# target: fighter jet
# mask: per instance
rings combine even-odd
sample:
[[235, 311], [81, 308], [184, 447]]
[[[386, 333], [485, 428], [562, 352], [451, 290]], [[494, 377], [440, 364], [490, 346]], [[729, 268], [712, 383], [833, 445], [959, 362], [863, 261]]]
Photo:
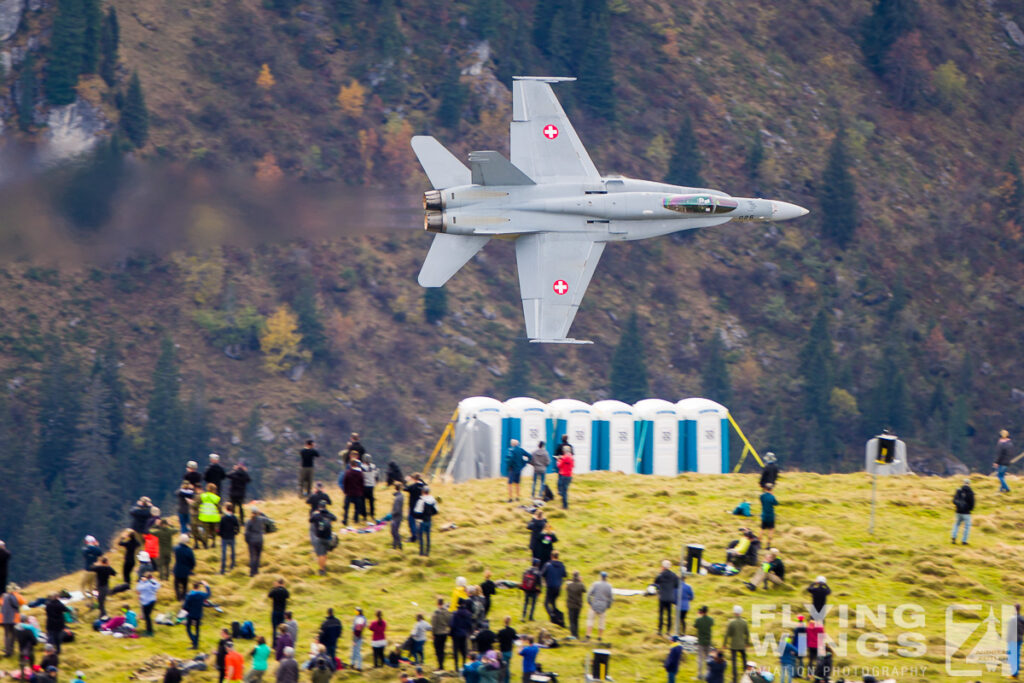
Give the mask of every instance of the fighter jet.
[[424, 193], [424, 230], [436, 233], [417, 280], [422, 287], [441, 287], [492, 238], [514, 240], [527, 335], [532, 343], [590, 343], [569, 338], [568, 332], [607, 242], [645, 239], [685, 230], [718, 226], [731, 221], [782, 221], [806, 215], [808, 210], [787, 202], [755, 198], [734, 198], [721, 191], [599, 174], [554, 94], [551, 84], [576, 79], [563, 77], [515, 77], [513, 84], [513, 103], [510, 130], [510, 161], [495, 151], [471, 151], [468, 168], [432, 136], [413, 136], [412, 147], [434, 189]]

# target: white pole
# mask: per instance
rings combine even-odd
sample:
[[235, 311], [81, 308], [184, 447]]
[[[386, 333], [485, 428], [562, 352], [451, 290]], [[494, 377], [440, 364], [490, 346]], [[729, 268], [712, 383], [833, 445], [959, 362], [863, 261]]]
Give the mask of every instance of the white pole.
[[876, 511], [877, 485], [878, 474], [877, 473], [877, 463], [876, 463], [873, 471], [872, 488], [871, 513], [870, 518], [869, 534], [874, 535]]

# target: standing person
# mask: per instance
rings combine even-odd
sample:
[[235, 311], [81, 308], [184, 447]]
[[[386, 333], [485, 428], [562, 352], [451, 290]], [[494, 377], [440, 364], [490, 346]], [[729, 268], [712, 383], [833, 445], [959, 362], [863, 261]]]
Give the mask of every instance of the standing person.
[[1011, 491], [1006, 482], [1005, 476], [1014, 456], [1014, 449], [1013, 444], [1009, 437], [1009, 432], [1005, 429], [1000, 430], [1000, 437], [997, 443], [996, 455], [996, 459], [992, 466], [997, 469], [997, 474], [1000, 484], [1000, 493], [1007, 493]]
[[775, 507], [779, 504], [772, 492], [774, 485], [771, 483], [767, 483], [764, 488], [764, 492], [760, 495], [761, 511], [762, 547], [766, 548], [771, 546], [772, 537], [775, 526]]
[[363, 513], [364, 481], [364, 476], [358, 460], [352, 460], [341, 476], [339, 483], [344, 493], [344, 507], [342, 525], [347, 526], [350, 506], [354, 508], [353, 523], [358, 524]]
[[709, 615], [707, 606], [702, 606], [698, 611], [699, 616], [694, 623], [697, 636], [696, 652], [697, 664], [697, 678], [704, 680], [706, 675], [705, 669], [711, 652], [712, 642], [712, 632], [714, 621]]
[[522, 614], [522, 621], [532, 621], [533, 619], [537, 597], [541, 591], [541, 577], [539, 560], [534, 558], [530, 567], [523, 573], [520, 586], [524, 594], [524, 598]]
[[285, 658], [284, 650], [289, 647], [294, 647], [295, 641], [292, 637], [286, 625], [283, 623], [278, 625], [274, 633], [274, 642], [275, 660], [280, 661]]
[[212, 452], [209, 456], [209, 464], [203, 475], [203, 479], [207, 485], [205, 490], [209, 491], [209, 485], [212, 484], [216, 487], [214, 491], [219, 494], [223, 491], [222, 483], [228, 474], [220, 463], [220, 455]]
[[658, 636], [662, 635], [664, 626], [664, 633], [669, 634], [674, 630], [674, 611], [676, 607], [679, 578], [672, 569], [670, 560], [663, 560], [661, 564], [661, 570], [654, 580], [654, 584], [657, 589], [659, 602], [658, 613]]
[[255, 576], [259, 573], [264, 537], [266, 530], [266, 519], [261, 513], [257, 506], [253, 505], [251, 509], [250, 519], [245, 523], [244, 532], [244, 539], [247, 545], [249, 562], [249, 577]]
[[34, 648], [39, 642], [39, 637], [29, 623], [19, 623], [16, 631], [16, 640], [18, 645], [19, 655], [19, 669], [24, 671], [26, 666], [31, 670], [35, 667]]
[[728, 622], [724, 640], [724, 648], [730, 649], [731, 657], [731, 666], [733, 674], [733, 683], [737, 683], [739, 672], [737, 665], [737, 654], [741, 655], [743, 668], [745, 671], [747, 662], [746, 649], [751, 645], [751, 638], [748, 624], [742, 617], [743, 608], [737, 604], [733, 609], [733, 618]]
[[764, 460], [765, 465], [760, 476], [759, 485], [764, 490], [768, 484], [775, 485], [777, 481], [779, 473], [779, 468], [777, 464], [777, 458], [773, 452], [766, 452]]
[[433, 613], [431, 619], [431, 627], [433, 635], [433, 645], [438, 664], [438, 669], [443, 671], [445, 658], [445, 646], [450, 630], [452, 618], [452, 614], [445, 606], [443, 598], [437, 599], [437, 608]]
[[686, 635], [686, 621], [690, 606], [695, 597], [692, 586], [686, 582], [686, 572], [682, 571], [679, 576], [680, 581], [676, 606], [678, 610], [680, 622], [680, 635]]
[[300, 452], [300, 467], [298, 487], [299, 497], [306, 497], [310, 495], [314, 479], [314, 473], [315, 461], [320, 455], [315, 447], [315, 443], [313, 439], [309, 439], [305, 441], [305, 446]]
[[124, 556], [122, 566], [122, 578], [124, 583], [130, 583], [132, 571], [135, 565], [137, 552], [141, 545], [140, 538], [132, 529], [127, 529], [119, 540], [118, 545], [124, 549]]
[[[81, 550], [84, 563], [84, 574], [81, 587], [83, 593], [87, 598], [96, 587], [96, 575], [90, 571], [91, 567], [95, 564], [103, 554], [96, 538], [90, 534], [84, 537], [84, 544]], [[1, 591], [5, 586], [0, 586]]]
[[13, 657], [17, 624], [21, 607], [25, 602], [18, 592], [18, 587], [12, 583], [6, 586], [6, 590], [0, 598], [0, 623], [3, 627], [4, 633], [4, 657]]
[[390, 527], [392, 539], [392, 549], [402, 550], [401, 526], [403, 518], [404, 497], [402, 491], [402, 485], [398, 483], [394, 485], [394, 492], [392, 501]]
[[812, 621], [817, 621], [824, 623], [827, 609], [826, 607], [827, 599], [831, 592], [824, 576], [820, 575], [808, 587], [806, 591], [811, 594], [813, 608], [811, 617]]
[[368, 625], [372, 636], [371, 641], [371, 646], [373, 653], [373, 668], [380, 668], [385, 666], [385, 651], [387, 644], [386, 630], [387, 624], [383, 617], [381, 610], [377, 610], [375, 616], [375, 620]]
[[539, 648], [534, 643], [534, 639], [530, 636], [525, 636], [525, 645], [519, 650], [519, 654], [523, 659], [523, 683], [529, 683], [533, 675], [537, 670], [536, 660], [539, 653]]
[[202, 474], [198, 472], [198, 462], [189, 460], [186, 465], [186, 471], [182, 478], [185, 481], [190, 483], [194, 488], [199, 489], [203, 479]]
[[529, 463], [530, 455], [526, 450], [521, 447], [518, 440], [512, 439], [509, 443], [509, 449], [505, 459], [505, 467], [507, 475], [508, 489], [508, 502], [518, 501], [520, 494], [520, 484], [522, 469]]
[[543, 532], [538, 536], [535, 556], [540, 562], [540, 566], [543, 567], [550, 562], [553, 555], [555, 542], [557, 544], [558, 538], [549, 522], [546, 522]]
[[952, 531], [952, 543], [956, 545], [956, 537], [961, 524], [963, 525], [962, 544], [967, 546], [969, 533], [971, 526], [971, 516], [975, 503], [975, 496], [972, 488], [970, 478], [965, 478], [962, 486], [956, 492], [953, 498], [956, 516]]
[[554, 617], [555, 613], [559, 611], [557, 607], [557, 600], [560, 594], [562, 584], [567, 575], [567, 571], [564, 565], [559, 559], [558, 551], [552, 553], [551, 560], [543, 566], [541, 572], [545, 587], [545, 594], [544, 607], [552, 623], [556, 623]]
[[713, 658], [707, 662], [708, 673], [707, 674], [706, 683], [725, 683], [725, 672], [728, 666], [725, 657], [724, 650], [717, 650]]
[[354, 451], [360, 459], [366, 454], [366, 450], [360, 440], [360, 436], [357, 432], [350, 433], [350, 438], [345, 449], [348, 451]]
[[492, 597], [496, 595], [496, 584], [492, 579], [492, 572], [489, 570], [485, 570], [484, 575], [484, 580], [480, 585], [480, 590], [484, 600], [485, 608], [485, 616], [489, 614], [492, 602]]
[[566, 442], [559, 447], [563, 448], [562, 454], [556, 457], [556, 467], [558, 474], [557, 485], [557, 489], [562, 501], [562, 505], [563, 509], [568, 509], [568, 491], [571, 484], [574, 468], [574, 456], [571, 448]]
[[364, 514], [368, 521], [375, 521], [375, 497], [374, 493], [379, 474], [379, 469], [373, 462], [370, 453], [364, 453], [361, 459], [362, 463], [361, 467], [363, 474], [363, 502]]
[[537, 447], [530, 455], [530, 464], [533, 468], [533, 482], [531, 488], [531, 497], [535, 499], [543, 496], [547, 469], [551, 462], [551, 458], [548, 452], [544, 447], [546, 443], [539, 441]]
[[460, 601], [464, 599], [469, 600], [469, 595], [467, 587], [467, 578], [458, 575], [455, 580], [455, 584], [453, 588], [449, 604], [449, 611], [453, 612], [458, 608]]
[[430, 623], [426, 621], [421, 613], [416, 615], [416, 621], [412, 629], [411, 635], [412, 647], [410, 651], [414, 664], [422, 664], [424, 660], [424, 646], [427, 639], [427, 633], [431, 628]]
[[667, 683], [675, 683], [683, 653], [681, 644], [675, 643], [671, 649], [662, 666], [666, 670], [667, 676]]
[[803, 660], [807, 655], [807, 629], [804, 615], [797, 615], [797, 625], [794, 627], [792, 636], [796, 649], [796, 675], [799, 677], [807, 677], [810, 673], [805, 669]]
[[601, 642], [605, 626], [607, 612], [613, 602], [613, 593], [611, 584], [607, 580], [608, 574], [603, 570], [600, 574], [600, 580], [593, 583], [588, 591], [587, 598], [589, 609], [588, 614], [586, 639], [589, 640], [596, 619], [597, 622], [597, 638]]
[[468, 640], [473, 630], [473, 619], [467, 600], [463, 599], [459, 603], [458, 608], [452, 616], [451, 625], [451, 635], [454, 666], [454, 671], [461, 671], [459, 662], [461, 657], [462, 665], [465, 666], [468, 654]]
[[413, 514], [417, 520], [417, 534], [420, 549], [419, 556], [430, 556], [431, 540], [432, 519], [438, 512], [436, 499], [431, 495], [429, 487], [424, 486], [422, 493], [417, 502]]
[[324, 489], [324, 484], [321, 482], [317, 482], [314, 487], [314, 491], [306, 499], [306, 504], [310, 506], [311, 512], [315, 512], [318, 508], [321, 501], [325, 501], [328, 506], [332, 504], [332, 501], [329, 495]]
[[231, 634], [226, 628], [220, 629], [218, 644], [215, 655], [215, 667], [218, 672], [218, 683], [223, 683], [226, 675], [226, 659], [228, 652], [228, 647], [231, 643]]
[[352, 623], [353, 644], [350, 665], [355, 670], [361, 672], [363, 667], [361, 650], [363, 641], [363, 635], [367, 626], [367, 620], [363, 613], [362, 608], [358, 607], [355, 610], [355, 616]]
[[343, 628], [342, 623], [335, 615], [333, 608], [328, 608], [326, 617], [321, 624], [318, 636], [319, 642], [326, 647], [327, 652], [333, 661], [336, 657], [336, 651], [337, 643], [341, 636]]
[[147, 573], [136, 583], [136, 591], [138, 595], [146, 626], [145, 635], [149, 636], [153, 636], [152, 613], [156, 605], [158, 591], [160, 587], [160, 583], [154, 579], [151, 573]]
[[413, 516], [414, 510], [423, 491], [426, 486], [420, 473], [415, 473], [410, 476], [407, 484], [404, 489], [408, 494], [408, 523], [410, 531], [410, 542], [414, 542], [418, 540], [417, 531], [417, 523]]
[[531, 559], [539, 557], [539, 540], [547, 525], [542, 508], [536, 510], [532, 519], [526, 524], [530, 534], [529, 546]]
[[191, 508], [192, 502], [196, 494], [194, 485], [188, 481], [183, 481], [176, 494], [178, 501], [178, 513], [179, 525], [182, 533], [189, 533], [190, 529], [189, 525], [191, 513]]
[[518, 638], [518, 635], [515, 629], [511, 627], [511, 617], [505, 616], [503, 623], [503, 627], [497, 634], [498, 646], [501, 653], [502, 661], [502, 670], [501, 677], [504, 683], [509, 683], [510, 665], [512, 655], [515, 643]]
[[566, 600], [568, 616], [568, 621], [571, 639], [579, 639], [579, 617], [583, 604], [583, 597], [586, 592], [586, 585], [582, 582], [578, 571], [573, 571], [572, 580], [566, 585]]
[[65, 626], [65, 615], [69, 610], [59, 598], [58, 594], [52, 592], [49, 596], [45, 604], [45, 628], [48, 642], [54, 646], [56, 653], [60, 654]]
[[172, 572], [174, 579], [174, 584], [176, 599], [181, 601], [185, 598], [187, 590], [189, 578], [194, 571], [196, 564], [196, 560], [194, 552], [189, 546], [189, 538], [187, 534], [181, 534], [179, 537], [179, 543], [174, 550], [175, 563]]
[[243, 681], [244, 661], [242, 655], [236, 651], [233, 642], [229, 641], [226, 645], [226, 653], [224, 661], [225, 679], [230, 682]]
[[287, 610], [287, 604], [290, 594], [285, 585], [286, 583], [284, 577], [279, 577], [275, 582], [273, 587], [268, 593], [268, 597], [272, 602], [271, 614], [272, 634], [275, 634], [271, 645], [276, 646], [277, 642], [276, 635], [278, 626], [285, 621], [285, 613]]
[[320, 501], [317, 511], [312, 514], [309, 521], [311, 526], [311, 538], [314, 552], [317, 558], [320, 576], [327, 575], [326, 566], [327, 554], [330, 548], [333, 536], [332, 522], [337, 520], [336, 516], [327, 510], [327, 505], [325, 501]]
[[265, 637], [261, 636], [257, 640], [257, 644], [250, 654], [252, 661], [252, 667], [246, 675], [244, 679], [244, 683], [262, 683], [264, 675], [268, 669], [270, 655], [273, 650], [267, 645]]
[[211, 482], [206, 485], [206, 491], [199, 496], [198, 519], [202, 526], [206, 537], [216, 549], [217, 544], [216, 540], [218, 528], [221, 517], [220, 506], [221, 498], [217, 493], [218, 488], [215, 483]]
[[235, 544], [235, 540], [240, 530], [240, 526], [238, 518], [234, 514], [234, 507], [232, 503], [227, 503], [225, 506], [225, 511], [219, 522], [218, 529], [221, 542], [221, 566], [220, 573], [225, 575], [225, 570], [228, 551], [230, 547], [231, 563], [230, 569], [234, 570], [236, 563]]
[[97, 563], [89, 569], [96, 574], [97, 596], [97, 600], [101, 618], [107, 616], [106, 609], [106, 599], [110, 591], [110, 581], [111, 577], [116, 576], [116, 572], [109, 564], [109, 558], [105, 556], [101, 556]]
[[791, 636], [786, 635], [780, 647], [780, 668], [781, 678], [780, 683], [791, 683], [796, 673], [796, 668], [798, 651], [792, 640]]
[[248, 472], [246, 466], [240, 462], [235, 465], [227, 476], [229, 481], [228, 486], [228, 495], [230, 503], [237, 512], [240, 524], [245, 524], [244, 509], [244, 505], [246, 497], [247, 487], [251, 481], [251, 477]]
[[130, 529], [134, 532], [141, 538], [151, 517], [151, 510], [152, 504], [149, 497], [143, 495], [132, 508], [129, 513], [131, 518]]
[[186, 613], [186, 632], [192, 644], [191, 649], [195, 650], [199, 649], [199, 642], [200, 630], [205, 602], [211, 595], [210, 585], [205, 581], [193, 583], [193, 590], [186, 595], [183, 602], [182, 608]]
[[286, 647], [283, 651], [283, 657], [279, 662], [278, 668], [275, 675], [275, 683], [299, 683], [299, 669], [298, 664], [294, 658], [294, 647]]
[[11, 556], [11, 552], [8, 550], [4, 541], [0, 540], [0, 593], [6, 590], [8, 575], [8, 569]]
[[157, 563], [158, 573], [161, 580], [166, 580], [170, 578], [170, 572], [172, 564], [175, 538], [177, 533], [166, 518], [161, 518], [157, 525], [153, 528], [152, 533], [157, 539]]
[[807, 671], [813, 674], [816, 669], [815, 664], [826, 643], [823, 625], [812, 616], [807, 625], [806, 634]]

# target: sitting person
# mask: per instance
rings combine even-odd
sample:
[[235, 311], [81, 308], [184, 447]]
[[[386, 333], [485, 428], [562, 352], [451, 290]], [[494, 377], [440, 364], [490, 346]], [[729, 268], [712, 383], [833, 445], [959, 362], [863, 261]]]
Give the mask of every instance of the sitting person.
[[773, 548], [767, 552], [764, 561], [749, 582], [744, 583], [746, 587], [753, 591], [757, 591], [757, 586], [763, 581], [765, 590], [771, 584], [780, 585], [784, 584], [785, 568], [777, 549]]
[[560, 643], [551, 635], [549, 631], [545, 629], [541, 629], [538, 634], [537, 639], [537, 646], [541, 648], [558, 648]]
[[755, 566], [760, 543], [752, 531], [743, 527], [740, 531], [741, 535], [739, 539], [731, 542], [727, 548], [726, 559], [726, 564], [736, 567], [739, 567], [750, 563], [751, 555]]

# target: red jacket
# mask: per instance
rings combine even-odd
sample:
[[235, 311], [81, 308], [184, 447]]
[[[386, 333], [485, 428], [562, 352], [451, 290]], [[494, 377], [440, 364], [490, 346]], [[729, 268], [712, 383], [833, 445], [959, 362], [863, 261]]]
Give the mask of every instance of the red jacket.
[[229, 681], [242, 681], [244, 672], [244, 661], [242, 655], [235, 650], [226, 654], [224, 662], [225, 670], [225, 678]]
[[558, 459], [557, 467], [558, 473], [562, 476], [570, 477], [573, 473], [574, 463], [573, 455], [570, 453], [566, 453]]
[[144, 549], [149, 555], [152, 561], [155, 563], [159, 555], [159, 540], [154, 534], [147, 534], [143, 537], [144, 543]]
[[807, 645], [808, 649], [815, 649], [825, 644], [824, 631], [824, 627], [814, 622], [810, 622], [807, 627]]

